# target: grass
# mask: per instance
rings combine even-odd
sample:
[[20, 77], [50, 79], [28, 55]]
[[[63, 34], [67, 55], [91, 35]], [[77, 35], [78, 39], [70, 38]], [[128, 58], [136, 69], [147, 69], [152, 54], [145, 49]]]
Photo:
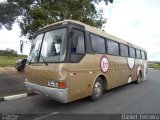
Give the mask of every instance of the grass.
[[28, 57], [25, 55], [19, 55], [17, 56], [0, 56], [0, 67], [14, 67], [15, 66], [15, 62], [19, 59]]
[[160, 63], [150, 63], [149, 66], [149, 68], [160, 69]]

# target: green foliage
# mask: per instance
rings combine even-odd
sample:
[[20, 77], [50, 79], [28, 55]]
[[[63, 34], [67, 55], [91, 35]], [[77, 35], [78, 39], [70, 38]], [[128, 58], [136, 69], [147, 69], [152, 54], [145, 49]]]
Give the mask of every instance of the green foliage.
[[18, 54], [14, 52], [16, 51], [9, 49], [5, 50], [0, 50], [0, 67], [11, 67], [15, 66], [15, 62], [19, 59], [28, 57], [25, 55], [16, 55]]
[[11, 49], [6, 49], [8, 50], [0, 50], [0, 56], [17, 56], [17, 52]]
[[12, 3], [2, 3], [1, 1], [0, 6], [0, 15], [1, 13], [0, 20], [0, 28], [2, 28], [2, 25], [6, 25], [4, 26], [9, 30], [13, 29], [12, 28], [12, 25], [19, 15], [19, 13], [17, 5], [16, 5]]
[[[25, 36], [31, 36], [34, 32], [43, 27], [49, 24], [63, 20], [67, 19], [71, 19], [80, 21], [88, 24], [93, 26], [101, 28], [102, 26], [106, 21], [106, 20], [103, 16], [103, 11], [101, 10], [96, 10], [94, 3], [97, 4], [102, 1], [104, 1], [107, 6], [108, 2], [113, 2], [113, 0], [65, 0], [65, 3], [64, 0], [7, 0], [7, 2], [1, 2], [0, 5], [0, 15], [1, 13], [0, 22], [0, 26], [1, 28], [4, 24], [7, 29], [11, 29], [12, 28], [12, 24], [17, 20], [19, 24], [21, 29], [21, 34]], [[17, 19], [18, 17], [20, 15], [19, 19]]]
[[5, 55], [3, 56], [0, 55], [0, 67], [14, 67], [17, 60], [22, 58], [26, 58], [28, 56], [24, 55], [12, 56], [7, 55], [6, 57]]
[[149, 64], [149, 68], [160, 69], [160, 62], [154, 62], [156, 63], [151, 63]]

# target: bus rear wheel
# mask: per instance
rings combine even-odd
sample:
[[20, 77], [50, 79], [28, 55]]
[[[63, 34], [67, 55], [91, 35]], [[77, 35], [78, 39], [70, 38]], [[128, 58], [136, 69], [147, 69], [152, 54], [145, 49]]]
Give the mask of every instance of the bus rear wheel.
[[103, 86], [103, 82], [101, 78], [99, 77], [98, 77], [95, 82], [93, 88], [91, 98], [92, 101], [94, 101], [98, 100], [102, 97], [103, 93], [103, 89], [104, 91]]

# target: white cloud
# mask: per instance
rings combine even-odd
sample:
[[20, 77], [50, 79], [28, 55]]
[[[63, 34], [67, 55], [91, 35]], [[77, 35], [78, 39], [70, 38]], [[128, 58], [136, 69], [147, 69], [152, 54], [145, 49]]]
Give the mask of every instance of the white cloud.
[[[24, 37], [20, 37], [21, 33], [20, 29], [18, 25], [18, 24], [15, 23], [13, 26], [13, 29], [9, 31], [8, 30], [4, 28], [0, 30], [0, 37], [1, 35], [0, 44], [0, 50], [6, 50], [4, 49], [8, 48], [12, 49], [18, 52], [19, 54], [20, 52], [20, 40], [25, 39]], [[29, 53], [30, 45], [26, 45], [26, 43], [24, 49], [24, 54], [28, 54]]]
[[114, 0], [114, 4], [109, 4], [107, 7], [103, 5], [102, 6], [104, 10], [104, 15], [108, 20], [106, 25], [105, 26], [105, 31], [116, 36], [145, 48], [148, 52], [149, 60], [158, 60], [160, 61], [160, 51], [160, 33], [159, 35], [160, 27], [160, 23], [159, 25], [160, 17], [160, 9], [159, 4], [160, 6], [160, 1], [158, 0], [152, 0], [148, 1], [144, 0]]

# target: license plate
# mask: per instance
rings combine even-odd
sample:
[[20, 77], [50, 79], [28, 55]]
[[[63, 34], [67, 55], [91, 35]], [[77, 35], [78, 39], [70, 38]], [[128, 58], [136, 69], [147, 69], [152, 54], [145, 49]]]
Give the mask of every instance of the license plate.
[[52, 87], [55, 86], [55, 85], [54, 81], [48, 81], [48, 86]]

